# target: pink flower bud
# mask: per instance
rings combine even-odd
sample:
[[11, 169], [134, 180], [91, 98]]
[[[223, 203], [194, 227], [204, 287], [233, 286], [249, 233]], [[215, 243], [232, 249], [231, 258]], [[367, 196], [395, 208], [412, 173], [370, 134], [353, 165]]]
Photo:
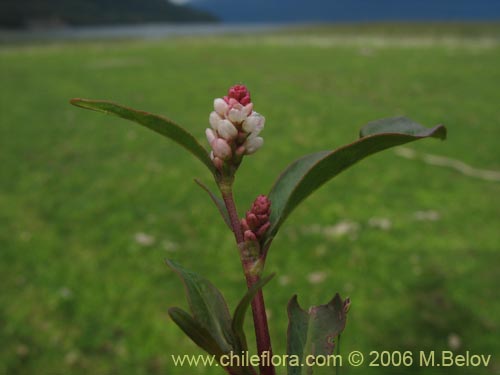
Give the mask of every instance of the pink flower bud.
[[241, 220], [241, 226], [243, 231], [246, 231], [250, 229], [245, 218], [244, 218], [242, 219]]
[[231, 148], [227, 142], [224, 139], [220, 138], [216, 138], [211, 144], [214, 155], [214, 156], [219, 158], [223, 160], [228, 160], [231, 156]]
[[246, 149], [246, 155], [249, 155], [255, 153], [258, 149], [262, 147], [263, 143], [263, 138], [261, 137], [255, 137], [252, 136], [248, 137], [244, 144], [244, 146]]
[[217, 138], [216, 134], [213, 129], [207, 128], [205, 132], [207, 139], [209, 144], [213, 144], [211, 143]]
[[232, 98], [236, 100], [240, 103], [245, 106], [251, 102], [250, 93], [245, 85], [235, 85], [232, 87], [228, 90], [228, 95], [224, 98], [228, 103], [230, 98]]
[[264, 214], [269, 215], [270, 213], [271, 202], [267, 197], [266, 195], [259, 195], [254, 202], [252, 206], [251, 211], [255, 213], [256, 214]]
[[236, 137], [238, 135], [238, 131], [236, 128], [230, 121], [226, 120], [221, 120], [223, 121], [220, 121], [218, 126], [217, 133], [223, 138], [229, 141]]
[[214, 130], [217, 130], [220, 122], [222, 121], [222, 119], [218, 113], [214, 111], [212, 113], [211, 111], [209, 118], [209, 122], [211, 126]]
[[256, 237], [261, 238], [269, 228], [270, 228], [271, 224], [270, 222], [267, 222], [259, 228], [255, 234], [256, 234]]
[[244, 129], [247, 133], [251, 133], [254, 135], [258, 135], [260, 132], [264, 127], [265, 122], [265, 118], [256, 112], [253, 112], [250, 116], [246, 118], [242, 125], [243, 131]]
[[247, 212], [246, 217], [246, 221], [250, 229], [254, 230], [255, 229], [259, 227], [259, 222], [255, 214], [251, 212]]
[[250, 103], [244, 106], [244, 111], [248, 117], [252, 112], [253, 110], [253, 103]]
[[241, 156], [245, 154], [246, 150], [244, 146], [241, 146], [237, 148], [235, 152], [236, 155]]
[[244, 240], [247, 241], [257, 241], [257, 236], [250, 230], [246, 230], [244, 233]]
[[269, 215], [265, 214], [259, 214], [261, 215], [256, 215], [256, 216], [260, 223], [265, 222], [269, 219]]
[[249, 93], [248, 95], [244, 97], [241, 100], [240, 98], [240, 103], [244, 105], [246, 105], [251, 102], [251, 99]]
[[226, 112], [227, 112], [228, 106], [224, 99], [218, 98], [214, 100], [214, 109], [216, 113], [217, 113], [222, 117], [224, 117]]
[[224, 161], [218, 157], [214, 157], [212, 160], [214, 165], [218, 170], [222, 170], [224, 163]]
[[233, 98], [231, 98], [225, 97], [224, 101], [225, 100], [227, 99], [225, 98], [228, 98], [227, 102], [228, 106], [228, 108], [229, 108], [236, 105], [241, 105], [243, 107], [238, 101], [239, 100], [237, 100]]

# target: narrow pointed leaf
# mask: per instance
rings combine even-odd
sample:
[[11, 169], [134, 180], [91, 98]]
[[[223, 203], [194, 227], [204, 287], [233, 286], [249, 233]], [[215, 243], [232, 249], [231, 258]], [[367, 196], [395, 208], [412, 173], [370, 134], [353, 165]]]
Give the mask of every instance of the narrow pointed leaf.
[[190, 309], [194, 320], [203, 328], [210, 333], [223, 352], [228, 352], [232, 349], [235, 338], [231, 328], [232, 320], [224, 298], [218, 289], [209, 281], [193, 272], [187, 270], [172, 260], [167, 260], [168, 266], [179, 275], [184, 284]]
[[213, 202], [216, 206], [224, 221], [228, 227], [230, 230], [231, 228], [231, 224], [229, 214], [225, 205], [224, 201], [219, 197], [210, 191], [210, 189], [199, 180], [195, 179], [194, 181], [208, 194]]
[[233, 315], [232, 328], [235, 335], [238, 341], [240, 347], [239, 352], [248, 350], [245, 333], [244, 334], [243, 326], [246, 312], [251, 302], [259, 290], [265, 286], [274, 276], [274, 274], [272, 274], [265, 278], [261, 279], [249, 289], [247, 291], [235, 310]]
[[[335, 347], [337, 337], [344, 330], [346, 322], [346, 314], [344, 302], [337, 293], [328, 304], [311, 307], [308, 312], [304, 311], [297, 302], [297, 298], [295, 295], [290, 301], [288, 307], [289, 324], [288, 329], [288, 333], [287, 352], [289, 356], [299, 356], [301, 364], [307, 356], [327, 356], [332, 354]], [[304, 373], [304, 369], [308, 373], [312, 373], [311, 369], [289, 366], [288, 371], [288, 375], [299, 375]]]
[[209, 332], [196, 321], [185, 311], [177, 307], [173, 307], [168, 310], [169, 315], [171, 318], [182, 330], [188, 336], [201, 348], [210, 354], [219, 357], [224, 354], [223, 350]]
[[171, 120], [165, 117], [133, 109], [108, 101], [73, 98], [70, 103], [79, 107], [117, 116], [137, 123], [158, 133], [176, 142], [185, 148], [206, 165], [212, 173], [215, 173], [215, 169], [206, 149], [197, 141], [193, 135]]
[[301, 202], [322, 185], [346, 169], [368, 156], [383, 150], [417, 140], [430, 137], [445, 139], [446, 135], [446, 128], [441, 125], [429, 129], [407, 118], [400, 117], [374, 121], [365, 126], [360, 133], [362, 138], [348, 145], [339, 148], [333, 151], [324, 151], [308, 155], [301, 158], [289, 165], [276, 181], [269, 194], [269, 198], [272, 203], [272, 211], [270, 219], [271, 227], [266, 234], [263, 243], [275, 235], [286, 218]]
[[[176, 307], [174, 307], [169, 309], [168, 313], [172, 319], [191, 340], [208, 353], [215, 356], [218, 362], [221, 356], [229, 353], [223, 351], [218, 344], [209, 331], [204, 328], [185, 311]], [[239, 367], [231, 367], [227, 368], [230, 374], [239, 375], [256, 375], [256, 373], [251, 366], [243, 366]], [[235, 353], [241, 353], [236, 351], [235, 351]]]

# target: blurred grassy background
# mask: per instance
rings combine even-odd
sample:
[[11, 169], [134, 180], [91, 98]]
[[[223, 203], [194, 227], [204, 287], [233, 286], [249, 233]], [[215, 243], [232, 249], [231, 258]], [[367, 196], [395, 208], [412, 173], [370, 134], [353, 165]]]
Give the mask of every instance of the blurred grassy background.
[[[187, 306], [180, 281], [163, 263], [168, 256], [211, 280], [224, 292], [232, 310], [245, 289], [240, 266], [231, 236], [204, 193], [191, 181], [195, 176], [209, 183], [209, 173], [177, 145], [123, 120], [77, 109], [67, 103], [71, 97], [106, 99], [169, 116], [185, 126], [202, 140], [213, 98], [222, 96], [230, 85], [241, 81], [251, 89], [256, 110], [267, 117], [264, 149], [244, 162], [235, 188], [241, 214], [259, 193], [267, 193], [276, 175], [293, 160], [306, 153], [338, 147], [355, 139], [359, 128], [370, 120], [404, 114], [429, 126], [444, 122], [450, 132], [447, 142], [428, 140], [409, 145], [412, 150], [458, 159], [479, 169], [500, 170], [499, 134], [500, 25], [433, 27], [400, 26], [308, 29], [257, 37], [215, 37], [144, 41], [65, 43], [0, 47], [1, 116], [0, 137], [0, 373], [17, 374], [220, 374], [217, 368], [174, 368], [170, 354], [201, 353], [166, 316], [168, 306]], [[360, 350], [450, 350], [494, 355], [489, 368], [472, 369], [475, 374], [500, 374], [499, 233], [499, 183], [469, 177], [452, 170], [402, 158], [390, 150], [364, 161], [325, 186], [295, 211], [278, 235], [268, 259], [267, 272], [277, 272], [277, 277], [265, 288], [275, 352], [285, 354], [286, 302], [296, 292], [303, 307], [324, 303], [337, 291], [353, 300], [341, 351]], [[471, 368], [376, 368], [343, 368], [345, 374], [471, 374]]]

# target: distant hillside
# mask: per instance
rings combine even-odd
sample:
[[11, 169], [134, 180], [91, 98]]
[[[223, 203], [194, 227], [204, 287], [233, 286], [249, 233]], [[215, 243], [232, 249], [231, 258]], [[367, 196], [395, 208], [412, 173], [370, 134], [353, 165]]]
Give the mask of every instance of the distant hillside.
[[7, 28], [66, 26], [142, 23], [149, 22], [213, 22], [218, 20], [208, 12], [203, 10], [196, 10], [190, 7], [171, 4], [165, 0], [32, 0], [0, 0], [0, 27]]
[[494, 0], [306, 0], [263, 0], [241, 1], [236, 7], [233, 0], [191, 0], [190, 4], [194, 7], [212, 12], [226, 22], [303, 22], [314, 21], [318, 22], [380, 21], [443, 21], [482, 20], [500, 20], [500, 0]]

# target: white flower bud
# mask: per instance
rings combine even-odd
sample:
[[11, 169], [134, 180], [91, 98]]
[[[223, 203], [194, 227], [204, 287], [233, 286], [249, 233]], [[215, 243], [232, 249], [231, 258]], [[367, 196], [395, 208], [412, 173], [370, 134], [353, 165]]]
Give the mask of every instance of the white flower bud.
[[222, 117], [224, 117], [227, 111], [228, 107], [227, 103], [222, 99], [220, 98], [218, 98], [214, 100], [214, 110]]
[[219, 158], [223, 160], [229, 159], [231, 156], [231, 148], [227, 142], [225, 140], [221, 138], [216, 138], [211, 144], [213, 150], [214, 156]]
[[239, 124], [243, 122], [247, 117], [247, 114], [244, 108], [241, 104], [235, 104], [229, 111], [227, 115], [228, 119], [235, 124]]
[[229, 141], [230, 140], [236, 137], [238, 133], [238, 131], [236, 128], [230, 121], [226, 120], [221, 120], [218, 126], [217, 133], [223, 138]]
[[247, 104], [244, 108], [244, 110], [247, 116], [250, 116], [253, 110], [253, 103], [251, 103]]
[[254, 112], [243, 122], [242, 127], [247, 133], [251, 133], [255, 136], [259, 134], [264, 127], [265, 122], [265, 118], [256, 112]]
[[213, 129], [207, 128], [205, 132], [207, 139], [209, 144], [213, 144], [212, 143], [217, 137]]
[[220, 122], [222, 121], [222, 119], [214, 110], [212, 113], [211, 111], [209, 118], [209, 122], [211, 126], [214, 130], [217, 130]]
[[258, 149], [262, 147], [263, 143], [263, 138], [261, 137], [253, 137], [251, 136], [245, 141], [244, 146], [246, 150], [245, 153], [248, 155], [255, 153]]

